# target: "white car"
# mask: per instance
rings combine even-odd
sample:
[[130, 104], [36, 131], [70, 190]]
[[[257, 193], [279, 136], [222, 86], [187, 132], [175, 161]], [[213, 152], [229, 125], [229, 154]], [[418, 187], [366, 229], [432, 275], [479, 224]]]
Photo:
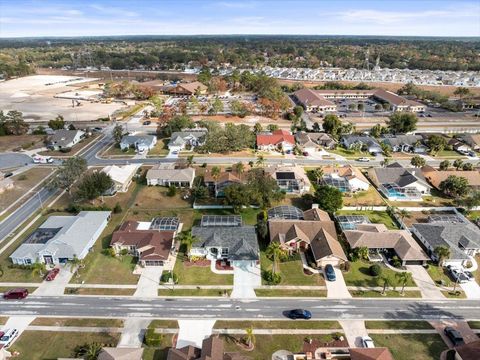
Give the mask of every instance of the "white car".
[[368, 336], [366, 336], [361, 338], [362, 344], [365, 348], [375, 348], [375, 346], [373, 340]]
[[362, 157], [358, 159], [357, 160], [357, 161], [362, 162], [369, 162], [370, 160], [370, 159], [366, 157]]
[[12, 329], [7, 329], [3, 332], [0, 332], [0, 334], [2, 334], [0, 338], [0, 345], [2, 345], [6, 348], [7, 347], [11, 344], [14, 339], [14, 338], [18, 336], [18, 330], [14, 328], [10, 328]]

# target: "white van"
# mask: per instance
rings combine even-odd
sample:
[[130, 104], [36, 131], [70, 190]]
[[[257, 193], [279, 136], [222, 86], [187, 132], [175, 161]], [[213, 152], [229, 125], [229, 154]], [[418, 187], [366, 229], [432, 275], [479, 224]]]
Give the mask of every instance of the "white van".
[[53, 163], [53, 161], [52, 157], [48, 156], [35, 155], [33, 158], [34, 163], [40, 163], [44, 164], [49, 163]]
[[18, 330], [14, 328], [9, 328], [11, 329], [6, 329], [3, 333], [3, 334], [0, 338], [0, 345], [3, 345], [3, 347], [7, 347], [11, 344], [14, 339], [14, 338], [18, 336]]

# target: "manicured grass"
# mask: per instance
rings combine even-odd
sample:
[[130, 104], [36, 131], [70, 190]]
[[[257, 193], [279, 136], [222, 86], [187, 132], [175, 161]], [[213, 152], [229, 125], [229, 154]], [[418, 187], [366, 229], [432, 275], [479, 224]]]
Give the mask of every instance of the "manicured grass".
[[3, 325], [7, 322], [8, 318], [9, 317], [5, 317], [4, 316], [0, 317], [0, 325]]
[[380, 297], [394, 298], [396, 297], [415, 298], [421, 298], [421, 292], [419, 291], [405, 291], [403, 297], [400, 292], [401, 291], [393, 290], [387, 290], [383, 296], [381, 292], [382, 291], [370, 290], [355, 290], [350, 292], [353, 297], [363, 297], [367, 298]]
[[256, 289], [255, 292], [258, 297], [327, 297], [327, 290], [295, 290], [273, 289]]
[[328, 152], [339, 155], [343, 156], [350, 159], [356, 159], [362, 157], [367, 157], [371, 159], [375, 159], [368, 152], [364, 152], [351, 150], [346, 149], [342, 147], [338, 146], [336, 149], [332, 150], [327, 150]]
[[367, 329], [433, 329], [432, 325], [426, 321], [390, 321], [387, 320], [383, 321], [365, 321], [365, 325]]
[[216, 274], [211, 271], [209, 266], [205, 267], [195, 266], [185, 266], [183, 261], [184, 257], [183, 253], [179, 252], [175, 263], [174, 272], [178, 277], [178, 284], [183, 285], [233, 285], [233, 275], [229, 274], [225, 275]]
[[[351, 263], [351, 267], [349, 271], [344, 273], [343, 274], [346, 284], [350, 286], [365, 286], [370, 287], [383, 286], [382, 276], [387, 276], [393, 281], [395, 281], [395, 276], [396, 272], [388, 268], [381, 264], [377, 264], [381, 267], [382, 271], [380, 276], [370, 276], [369, 267], [374, 264], [364, 261], [359, 260]], [[410, 280], [406, 285], [407, 287], [416, 286], [413, 280]]]
[[153, 320], [149, 325], [150, 328], [178, 328], [178, 322], [175, 320]]
[[411, 360], [413, 354], [415, 359], [416, 360], [424, 360], [439, 359], [441, 352], [447, 349], [447, 347], [440, 336], [436, 334], [372, 334], [370, 335], [374, 342], [376, 347], [388, 347], [390, 350], [395, 360]]
[[343, 202], [344, 206], [381, 206], [386, 204], [384, 200], [372, 184], [367, 191], [363, 191], [347, 196], [343, 196]]
[[[301, 260], [290, 260], [292, 261], [279, 262], [279, 269], [282, 279], [279, 285], [314, 286], [322, 286], [326, 284], [322, 276], [318, 274], [308, 275], [304, 274], [303, 270], [303, 266]], [[270, 270], [273, 265], [272, 261], [268, 259], [264, 251], [261, 251], [260, 258], [261, 256], [261, 264], [262, 270]]]
[[164, 334], [162, 338], [160, 346], [156, 347], [152, 347], [144, 346], [144, 351], [142, 359], [145, 360], [163, 360], [167, 359], [168, 349], [173, 346], [172, 339], [172, 335]]
[[466, 294], [462, 291], [461, 292], [461, 288], [458, 286], [456, 291], [455, 292], [451, 291], [441, 291], [444, 296], [448, 298], [464, 299], [466, 298]]
[[63, 326], [67, 327], [71, 326], [90, 327], [117, 327], [119, 328], [124, 326], [123, 320], [119, 319], [95, 318], [49, 318], [39, 317], [34, 320], [30, 325], [41, 326]]
[[427, 269], [427, 271], [434, 282], [438, 285], [442, 284], [446, 286], [450, 286], [452, 282], [447, 273], [446, 269], [442, 267], [436, 265], [432, 263], [430, 263]]
[[341, 325], [336, 321], [320, 321], [304, 320], [306, 321], [298, 320], [294, 321], [290, 320], [280, 321], [271, 321], [273, 320], [265, 321], [235, 321], [217, 320], [214, 326], [215, 329], [243, 329], [251, 327], [254, 329], [342, 329]]
[[111, 295], [130, 296], [135, 293], [135, 289], [131, 289], [127, 288], [128, 289], [118, 288], [91, 288], [83, 287], [81, 288], [67, 288], [64, 293], [68, 295]]
[[469, 324], [470, 328], [475, 329], [480, 329], [480, 321], [468, 321], [468, 326]]
[[369, 210], [363, 211], [353, 211], [345, 210], [343, 211], [341, 210], [336, 212], [336, 215], [363, 215], [367, 216], [372, 223], [380, 223], [385, 224], [387, 228], [392, 229], [398, 229], [398, 227], [392, 218], [384, 211], [375, 211]]
[[206, 296], [217, 297], [224, 297], [225, 290], [229, 297], [232, 291], [228, 289], [223, 290], [217, 289], [172, 289], [174, 290], [166, 289], [158, 289], [158, 296], [201, 296], [208, 297]]
[[[0, 293], [3, 293], [9, 291], [9, 290], [19, 288], [17, 287], [0, 287]], [[37, 288], [38, 287], [26, 287], [26, 288], [30, 294], [34, 292]]]
[[23, 360], [38, 360], [64, 358], [68, 358], [72, 357], [75, 347], [87, 343], [97, 342], [109, 346], [116, 346], [121, 334], [91, 333], [32, 331], [27, 331], [23, 332], [19, 339], [15, 342], [9, 350], [18, 352], [21, 354], [14, 359]]
[[[283, 349], [283, 350], [287, 349], [294, 353], [301, 352], [303, 348], [303, 343], [306, 335], [281, 334], [283, 335], [255, 335], [255, 348], [251, 351], [247, 351], [242, 347], [238, 346], [234, 341], [240, 341], [242, 337], [240, 336], [221, 335], [221, 337], [225, 339], [225, 352], [239, 352], [243, 355], [249, 357], [253, 360], [262, 360], [271, 359], [272, 354], [276, 351]], [[334, 336], [327, 334], [325, 335], [317, 335], [311, 336], [314, 340], [327, 341], [331, 341]]]
[[454, 158], [454, 159], [458, 158], [465, 159], [466, 157], [453, 150], [443, 150], [431, 156], [433, 156], [436, 158]]
[[105, 151], [101, 153], [101, 156], [106, 156], [104, 157], [113, 156], [132, 156], [132, 157], [137, 154], [136, 153], [135, 149], [131, 148], [127, 150], [122, 150], [119, 146], [113, 145], [107, 149]]
[[148, 153], [148, 155], [155, 156], [166, 156], [169, 152], [167, 145], [169, 141], [169, 138], [165, 138], [163, 139], [157, 139], [157, 142], [153, 149], [151, 149]]

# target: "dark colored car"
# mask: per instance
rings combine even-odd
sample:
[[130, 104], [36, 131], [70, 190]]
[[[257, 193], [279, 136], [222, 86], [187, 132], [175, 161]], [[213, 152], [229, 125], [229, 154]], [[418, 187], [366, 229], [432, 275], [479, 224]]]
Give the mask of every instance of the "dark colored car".
[[28, 295], [28, 290], [24, 288], [16, 288], [18, 289], [13, 289], [6, 292], [3, 294], [4, 299], [22, 299], [27, 297]]
[[4, 178], [7, 178], [13, 176], [13, 173], [11, 172], [6, 172], [8, 173], [4, 173]]
[[447, 337], [451, 340], [454, 346], [464, 345], [464, 340], [461, 334], [455, 329], [451, 327], [445, 327], [444, 332]]
[[291, 319], [307, 319], [305, 320], [311, 319], [312, 315], [310, 311], [302, 309], [296, 309], [286, 312], [286, 316]]
[[328, 281], [336, 281], [336, 275], [333, 267], [331, 264], [327, 264], [325, 267], [325, 274]]
[[143, 125], [150, 125], [151, 123], [151, 121], [145, 121], [144, 120]]
[[48, 272], [45, 278], [48, 281], [53, 281], [56, 277], [60, 271], [60, 269], [58, 268], [53, 268], [52, 270], [48, 271]]

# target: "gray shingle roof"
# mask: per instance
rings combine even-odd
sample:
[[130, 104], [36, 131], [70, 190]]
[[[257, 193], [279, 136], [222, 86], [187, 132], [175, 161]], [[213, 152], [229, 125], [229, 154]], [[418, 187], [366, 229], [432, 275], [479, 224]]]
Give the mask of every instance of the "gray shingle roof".
[[379, 184], [391, 183], [395, 183], [401, 187], [405, 187], [418, 181], [424, 185], [429, 187], [420, 169], [404, 168], [397, 163], [395, 163], [390, 166], [383, 168], [375, 168], [374, 171], [378, 180]]
[[192, 235], [199, 239], [193, 246], [198, 247], [216, 247], [216, 246], [229, 249], [229, 253], [228, 257], [232, 260], [259, 260], [259, 249], [256, 232], [254, 226], [245, 226], [233, 227], [229, 226], [225, 227], [213, 226], [215, 227], [203, 226], [194, 226], [192, 229]]

